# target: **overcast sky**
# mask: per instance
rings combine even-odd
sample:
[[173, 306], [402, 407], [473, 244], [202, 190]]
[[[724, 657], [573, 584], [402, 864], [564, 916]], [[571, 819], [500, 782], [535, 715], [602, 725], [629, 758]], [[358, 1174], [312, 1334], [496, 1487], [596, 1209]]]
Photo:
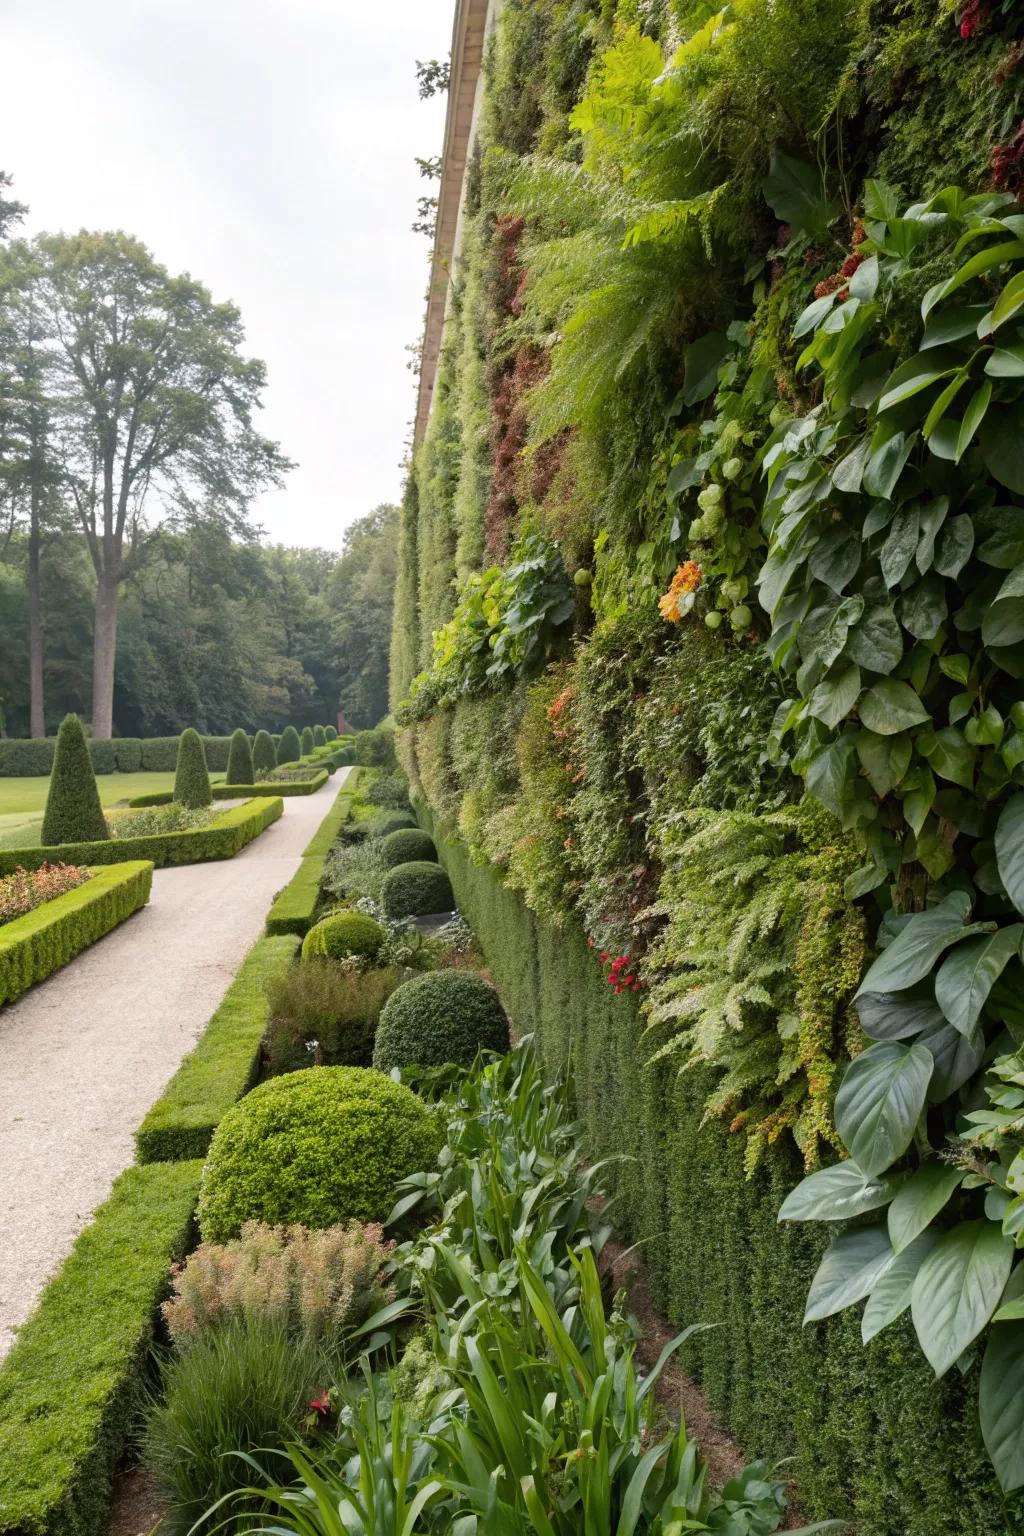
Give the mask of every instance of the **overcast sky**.
[[404, 347], [421, 336], [430, 243], [410, 230], [418, 196], [437, 189], [420, 178], [413, 157], [440, 153], [445, 99], [418, 100], [414, 61], [448, 55], [455, 0], [229, 0], [0, 0], [4, 84], [0, 96], [0, 166], [15, 177], [14, 195], [31, 206], [23, 231], [123, 228], [143, 240], [171, 271], [189, 270], [220, 298], [238, 303], [247, 328], [247, 350], [268, 363], [269, 382], [261, 426], [298, 465], [283, 491], [263, 497], [254, 513], [274, 541], [339, 548], [344, 526], [380, 502], [397, 500], [414, 386]]

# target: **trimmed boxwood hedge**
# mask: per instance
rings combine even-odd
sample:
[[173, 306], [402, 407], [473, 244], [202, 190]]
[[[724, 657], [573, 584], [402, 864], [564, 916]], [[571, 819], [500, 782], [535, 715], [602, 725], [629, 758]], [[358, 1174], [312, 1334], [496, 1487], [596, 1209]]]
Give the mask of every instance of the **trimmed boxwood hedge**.
[[51, 845], [72, 841], [108, 840], [109, 832], [102, 808], [82, 723], [75, 714], [67, 714], [60, 727], [41, 828], [41, 841]]
[[0, 1004], [9, 1003], [34, 984], [46, 978], [145, 905], [150, 896], [153, 866], [148, 860], [116, 864], [96, 871], [88, 882], [45, 903], [21, 917], [0, 926]]
[[352, 910], [334, 913], [320, 920], [310, 929], [302, 943], [302, 959], [306, 961], [318, 959], [339, 959], [352, 956], [373, 960], [377, 957], [386, 939], [386, 931], [375, 919], [366, 914]]
[[[544, 924], [488, 868], [474, 864], [463, 841], [419, 804], [420, 818], [437, 843], [463, 910], [481, 945], [518, 1035], [533, 1032], [551, 1071], [569, 1074], [592, 1159], [611, 1158], [601, 1179], [612, 1196], [618, 1237], [642, 1245], [656, 1304], [674, 1327], [711, 1324], [688, 1341], [683, 1362], [746, 1453], [775, 1462], [789, 1456], [796, 1497], [806, 1519], [848, 1518], [862, 1536], [1008, 1536], [1019, 1529], [1019, 1500], [1004, 1501], [981, 1442], [971, 1380], [954, 1371], [936, 1382], [904, 1318], [863, 1347], [857, 1308], [808, 1328], [801, 1326], [807, 1290], [832, 1233], [815, 1224], [776, 1222], [781, 1201], [803, 1175], [797, 1159], [781, 1143], [751, 1180], [744, 1174], [742, 1141], [719, 1122], [706, 1123], [705, 1105], [720, 1076], [711, 1069], [678, 1072], [672, 1062], [650, 1065], [643, 1018], [632, 994], [614, 995], [580, 927]], [[1006, 1522], [993, 1524], [993, 1511], [1006, 1509]]]
[[449, 1063], [470, 1065], [481, 1049], [499, 1052], [509, 1049], [509, 1024], [497, 991], [480, 976], [459, 970], [438, 970], [406, 981], [391, 994], [381, 1013], [376, 1032], [373, 1059], [374, 1066], [383, 1071], [412, 1066], [439, 1066]]
[[392, 1207], [396, 1182], [416, 1172], [433, 1167], [440, 1149], [440, 1132], [435, 1118], [414, 1092], [374, 1069], [341, 1066], [304, 1069], [271, 1079], [259, 1085], [225, 1115], [214, 1136], [204, 1171], [198, 1211], [203, 1241], [223, 1242], [237, 1235], [245, 1221], [256, 1220], [321, 1228], [349, 1220], [384, 1222]]
[[[308, 782], [259, 783], [246, 785], [222, 783], [212, 786], [213, 800], [222, 800], [279, 796], [283, 798], [313, 794], [327, 781], [328, 774], [324, 771]], [[153, 791], [132, 798], [129, 802], [130, 808], [140, 808], [170, 804], [174, 798], [171, 791]]]
[[294, 934], [303, 937], [313, 923], [318, 905], [325, 858], [336, 840], [343, 824], [351, 812], [356, 775], [353, 770], [347, 778], [313, 838], [307, 846], [297, 872], [276, 898], [266, 919], [266, 933], [271, 934]]
[[[174, 772], [180, 736], [152, 738], [123, 738], [89, 741], [88, 746], [94, 770], [97, 774], [134, 773], [145, 771]], [[56, 737], [0, 740], [0, 776], [48, 776], [52, 770]], [[230, 743], [230, 737], [203, 736], [203, 743], [210, 771], [223, 772], [226, 768]]]
[[440, 864], [427, 861], [414, 861], [394, 866], [385, 877], [381, 891], [381, 905], [387, 916], [394, 918], [428, 915], [453, 910], [455, 903], [449, 878]]
[[389, 868], [412, 862], [437, 862], [437, 854], [433, 841], [428, 834], [417, 828], [408, 827], [394, 830], [385, 835], [381, 844], [381, 852], [384, 862]]
[[205, 1157], [215, 1128], [225, 1113], [256, 1081], [260, 1058], [260, 1046], [270, 1013], [265, 989], [269, 981], [287, 970], [295, 959], [300, 941], [294, 935], [259, 939], [249, 951], [239, 971], [193, 1050], [187, 1055], [136, 1133], [137, 1156], [141, 1163]]
[[0, 875], [8, 874], [20, 867], [34, 870], [44, 863], [109, 864], [140, 858], [149, 860], [157, 867], [194, 863], [232, 857], [282, 815], [283, 803], [279, 794], [272, 798], [254, 799], [224, 812], [202, 828], [97, 842], [0, 851]]
[[128, 1442], [148, 1361], [158, 1305], [168, 1293], [170, 1268], [189, 1250], [202, 1164], [190, 1162], [130, 1168], [115, 1181], [111, 1194], [81, 1235], [0, 1367], [0, 1531], [16, 1536], [98, 1536], [109, 1503], [113, 1474]]

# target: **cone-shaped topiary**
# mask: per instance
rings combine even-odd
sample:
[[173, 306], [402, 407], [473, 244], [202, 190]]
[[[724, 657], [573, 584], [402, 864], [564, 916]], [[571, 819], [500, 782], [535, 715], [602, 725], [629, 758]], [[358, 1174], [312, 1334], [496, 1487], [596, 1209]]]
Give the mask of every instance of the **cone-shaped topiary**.
[[436, 1120], [418, 1096], [380, 1071], [340, 1066], [306, 1069], [272, 1078], [256, 1087], [226, 1113], [215, 1132], [204, 1171], [199, 1202], [200, 1229], [205, 1242], [224, 1242], [237, 1235], [244, 1222], [252, 1220], [325, 1228], [347, 1220], [383, 1222], [393, 1205], [395, 1183], [413, 1173], [434, 1168], [441, 1142]]
[[315, 744], [313, 732], [311, 728], [307, 726], [302, 730], [300, 741], [301, 754], [305, 757], [312, 755]]
[[315, 746], [322, 746], [326, 745], [326, 734], [323, 725], [318, 725], [313, 728], [313, 737]]
[[306, 935], [302, 947], [302, 960], [317, 958], [340, 959], [349, 956], [371, 959], [376, 959], [386, 939], [385, 929], [369, 915], [351, 910], [332, 914], [315, 924]]
[[385, 877], [381, 891], [381, 904], [385, 914], [393, 919], [447, 912], [455, 909], [454, 897], [447, 873], [439, 864], [426, 861], [413, 861], [393, 867]]
[[373, 1062], [375, 1067], [387, 1073], [394, 1067], [419, 1066], [438, 1066], [448, 1063], [471, 1064], [480, 1049], [502, 1052], [508, 1050], [508, 1021], [496, 990], [476, 974], [455, 970], [441, 970], [424, 974], [400, 985], [384, 1004], [376, 1031]]
[[265, 730], [258, 730], [253, 745], [253, 767], [256, 774], [262, 775], [272, 772], [277, 765], [277, 753], [272, 736]]
[[299, 735], [293, 726], [288, 726], [282, 733], [277, 753], [278, 766], [299, 761], [301, 754]]
[[417, 861], [436, 862], [437, 858], [436, 848], [433, 841], [428, 834], [418, 829], [410, 827], [389, 832], [382, 840], [380, 852], [386, 867], [391, 868], [401, 864]]
[[252, 751], [247, 733], [239, 727], [232, 735], [229, 748], [225, 782], [230, 785], [252, 785], [254, 781], [254, 763]]
[[198, 808], [212, 804], [212, 793], [202, 738], [192, 727], [182, 733], [179, 743], [173, 797], [174, 801], [189, 808]]
[[45, 847], [70, 842], [106, 840], [109, 835], [100, 802], [95, 776], [83, 727], [77, 715], [67, 714], [59, 728], [40, 840]]
[[338, 730], [332, 725], [328, 725], [325, 729], [325, 737], [327, 741], [333, 741], [338, 739]]

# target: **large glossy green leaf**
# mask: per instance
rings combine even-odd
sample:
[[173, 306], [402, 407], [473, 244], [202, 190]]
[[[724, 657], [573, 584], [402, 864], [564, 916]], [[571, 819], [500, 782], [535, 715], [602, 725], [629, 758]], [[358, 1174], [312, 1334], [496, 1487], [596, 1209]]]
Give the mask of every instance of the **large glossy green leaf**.
[[998, 347], [993, 350], [986, 361], [985, 372], [989, 377], [1002, 378], [1006, 377], [1015, 378], [1024, 376], [1024, 346], [1017, 344], [1003, 348]]
[[986, 381], [976, 391], [969, 402], [958, 432], [955, 459], [958, 464], [972, 441], [986, 415], [992, 396], [992, 385]]
[[1003, 1491], [1008, 1494], [1024, 1485], [1024, 1322], [994, 1324], [987, 1343], [979, 1381], [979, 1410], [983, 1439]]
[[882, 1042], [869, 1047], [847, 1066], [835, 1100], [835, 1124], [844, 1145], [865, 1175], [873, 1178], [888, 1169], [908, 1148], [924, 1107], [934, 1064], [931, 1054], [919, 1044], [908, 1045], [898, 1042]]
[[964, 1171], [942, 1163], [928, 1163], [915, 1171], [900, 1187], [889, 1208], [887, 1220], [889, 1236], [895, 1253], [899, 1254], [913, 1243], [945, 1206], [964, 1178]]
[[1016, 923], [960, 944], [948, 954], [938, 969], [935, 982], [936, 999], [945, 1016], [956, 1029], [966, 1036], [972, 1032], [993, 986], [1010, 960], [1018, 953], [1024, 930], [1024, 924]]
[[970, 907], [970, 897], [962, 891], [955, 891], [935, 906], [913, 916], [870, 967], [858, 990], [857, 998], [866, 993], [900, 992], [912, 986], [930, 973], [939, 957], [947, 948], [977, 932], [986, 931], [979, 925], [964, 926]]
[[954, 368], [947, 354], [937, 349], [922, 353], [917, 353], [896, 368], [887, 381], [878, 403], [879, 414], [886, 411], [953, 372]]
[[683, 399], [685, 404], [693, 405], [705, 399], [714, 392], [718, 382], [718, 373], [722, 363], [730, 350], [731, 344], [723, 333], [713, 332], [700, 338], [687, 347], [684, 356], [684, 376]]
[[920, 640], [932, 640], [948, 617], [944, 580], [932, 570], [901, 597], [901, 617], [903, 625], [911, 635]]
[[952, 725], [936, 731], [923, 733], [917, 740], [917, 749], [925, 757], [933, 771], [943, 779], [969, 789], [973, 787], [975, 765], [977, 753], [966, 741], [961, 731]]
[[872, 1291], [894, 1259], [885, 1226], [878, 1225], [845, 1232], [836, 1237], [824, 1255], [810, 1287], [804, 1315], [804, 1323], [829, 1317], [862, 1299]]
[[978, 322], [989, 312], [989, 305], [980, 303], [971, 305], [946, 305], [929, 316], [919, 347], [922, 351], [948, 344], [969, 335], [976, 335]]
[[816, 1221], [847, 1220], [888, 1204], [900, 1186], [898, 1178], [891, 1175], [878, 1179], [868, 1179], [852, 1161], [847, 1160], [809, 1174], [790, 1192], [779, 1211], [778, 1221]]
[[810, 793], [838, 817], [842, 819], [849, 784], [853, 750], [852, 744], [844, 740], [839, 740], [825, 747], [811, 760], [806, 771], [806, 782]]
[[1024, 494], [1024, 436], [1021, 432], [1019, 418], [1016, 412], [1007, 408], [999, 409], [990, 408], [980, 430], [980, 446], [985, 463], [989, 471], [999, 483], [1018, 494]]
[[941, 576], [956, 577], [969, 559], [974, 543], [974, 531], [972, 521], [968, 514], [959, 514], [946, 523], [938, 539], [934, 567]]
[[922, 301], [922, 318], [926, 320], [935, 305], [972, 279], [1008, 261], [1024, 259], [1024, 245], [1016, 239], [988, 247], [971, 258], [951, 277], [935, 285], [927, 291]]
[[997, 1307], [1010, 1272], [1014, 1250], [1013, 1245], [993, 1222], [980, 1220], [961, 1223], [944, 1234], [922, 1264], [912, 1292], [912, 1315], [919, 1342], [937, 1377], [945, 1374], [978, 1336]]
[[877, 796], [883, 798], [899, 785], [908, 770], [912, 752], [912, 743], [909, 736], [881, 736], [863, 728], [856, 736], [856, 750], [862, 767]]
[[1024, 272], [1018, 272], [1007, 282], [992, 309], [989, 327], [993, 332], [998, 329], [1024, 306]]
[[883, 577], [888, 588], [893, 588], [901, 581], [914, 557], [918, 545], [920, 526], [920, 512], [916, 502], [899, 507], [894, 516], [880, 554], [880, 564]]
[[[908, 436], [900, 431], [887, 435], [881, 432], [882, 423], [872, 440], [872, 447], [863, 475], [863, 489], [870, 495], [889, 499], [901, 475], [916, 441], [918, 434], [912, 433]], [[933, 435], [933, 442], [938, 434]]]
[[1024, 509], [1011, 506], [1002, 506], [991, 509], [991, 516], [997, 519], [997, 524], [993, 532], [980, 543], [977, 556], [986, 564], [996, 568], [1008, 570], [1024, 562]]
[[857, 995], [856, 1006], [862, 1029], [868, 1035], [877, 1040], [895, 1040], [911, 1038], [937, 1023], [942, 1024], [944, 1016], [930, 997], [915, 997], [908, 993], [868, 993]]
[[882, 675], [888, 675], [903, 657], [903, 644], [902, 631], [890, 605], [876, 605], [866, 609], [859, 621], [848, 632], [844, 655], [859, 665]]
[[777, 150], [772, 153], [769, 172], [762, 185], [763, 196], [780, 222], [790, 225], [795, 232], [822, 233], [836, 216], [836, 207], [826, 195], [819, 170], [812, 164]]
[[855, 705], [861, 687], [859, 667], [851, 663], [838, 663], [815, 688], [808, 705], [808, 712], [828, 727], [833, 729], [848, 715]]
[[1024, 914], [1024, 792], [1014, 794], [1002, 809], [997, 825], [995, 840], [995, 850], [999, 876], [1006, 891], [1018, 912]]
[[881, 1277], [869, 1295], [862, 1320], [862, 1341], [866, 1344], [910, 1307], [913, 1286], [923, 1260], [935, 1245], [939, 1234], [929, 1231], [922, 1234], [899, 1255]]
[[923, 1030], [918, 1040], [932, 1055], [935, 1066], [928, 1094], [928, 1104], [941, 1103], [955, 1093], [977, 1073], [984, 1058], [985, 1042], [983, 1031], [979, 1028], [966, 1035], [957, 1030], [943, 1018], [941, 1022]]
[[890, 678], [882, 678], [865, 692], [859, 706], [861, 722], [869, 729], [880, 735], [892, 735], [918, 724], [924, 724], [930, 720], [930, 714], [909, 684]]

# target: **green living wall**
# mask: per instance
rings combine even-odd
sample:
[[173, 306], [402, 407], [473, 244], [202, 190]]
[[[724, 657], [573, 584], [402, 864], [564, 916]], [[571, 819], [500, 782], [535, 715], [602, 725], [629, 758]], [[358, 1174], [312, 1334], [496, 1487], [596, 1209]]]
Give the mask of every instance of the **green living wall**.
[[1024, 961], [1024, 331], [1024, 18], [1014, 0], [736, 0], [720, 8], [685, 0], [506, 0], [488, 42], [481, 129], [466, 172], [463, 231], [428, 426], [414, 454], [403, 507], [390, 674], [402, 766], [452, 846], [453, 871], [522, 1027], [535, 1020], [553, 1063], [570, 1053], [596, 1152], [628, 1152], [621, 1218], [645, 1239], [663, 1302], [679, 1322], [724, 1321], [695, 1347], [698, 1374], [749, 1451], [794, 1449], [808, 1509], [855, 1512], [865, 1532], [1014, 1529], [1024, 1476]]

